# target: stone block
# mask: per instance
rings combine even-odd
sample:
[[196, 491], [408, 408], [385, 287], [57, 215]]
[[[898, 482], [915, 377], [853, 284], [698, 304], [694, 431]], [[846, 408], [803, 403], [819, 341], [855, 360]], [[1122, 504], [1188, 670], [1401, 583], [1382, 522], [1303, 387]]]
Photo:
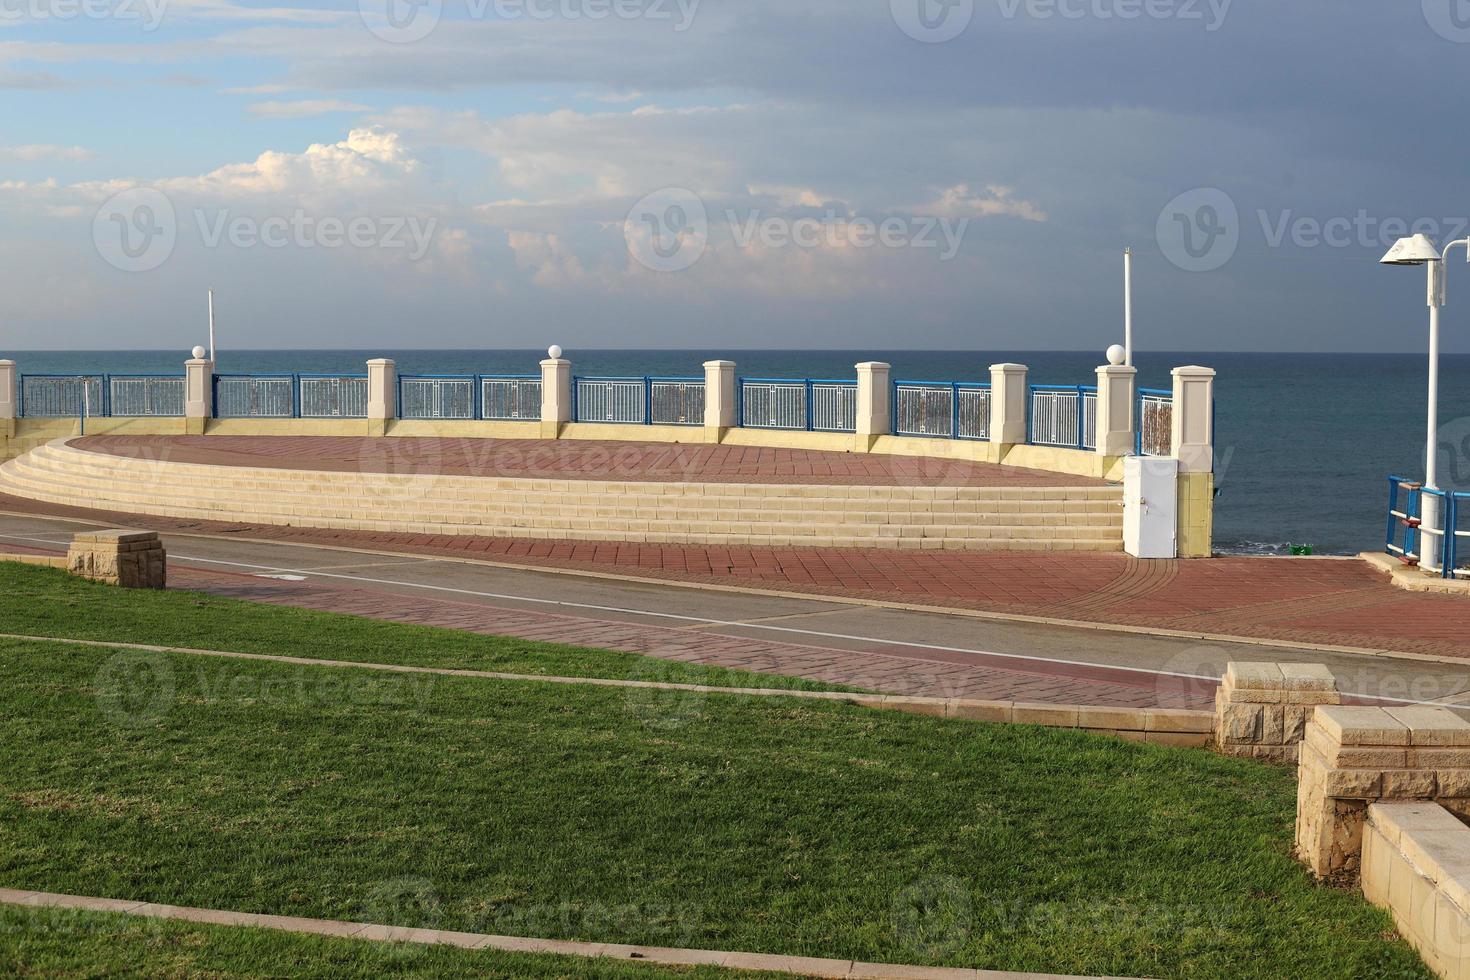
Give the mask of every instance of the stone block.
[[1470, 723], [1446, 707], [1417, 705], [1383, 709], [1410, 732], [1410, 740], [1407, 744], [1418, 746], [1470, 746]]
[[1222, 683], [1237, 691], [1250, 690], [1280, 691], [1286, 689], [1281, 668], [1278, 664], [1265, 662], [1229, 662], [1226, 668]]
[[1276, 665], [1283, 679], [1283, 689], [1293, 691], [1337, 692], [1335, 677], [1324, 664], [1281, 663]]
[[951, 717], [968, 720], [990, 722], [1010, 722], [1012, 703], [1007, 701], [1003, 702], [984, 701], [964, 699], [954, 699], [951, 703]]
[[[1380, 797], [1390, 799], [1415, 798], [1428, 799], [1434, 797], [1436, 785], [1434, 772], [1430, 770], [1386, 770], [1381, 773]], [[1333, 794], [1340, 796], [1364, 797], [1361, 792]], [[1336, 770], [1340, 773], [1355, 773], [1359, 770]]]
[[1382, 708], [1362, 706], [1324, 705], [1314, 710], [1313, 723], [1321, 726], [1329, 736], [1342, 745], [1408, 746], [1409, 729]]
[[1171, 732], [1178, 733], [1211, 734], [1214, 728], [1214, 718], [1212, 712], [1186, 709], [1152, 708], [1145, 710], [1145, 729], [1151, 732]]
[[1037, 703], [1015, 702], [1012, 707], [1012, 722], [1020, 724], [1029, 724], [1055, 727], [1078, 728], [1079, 709], [1075, 706], [1071, 707]]

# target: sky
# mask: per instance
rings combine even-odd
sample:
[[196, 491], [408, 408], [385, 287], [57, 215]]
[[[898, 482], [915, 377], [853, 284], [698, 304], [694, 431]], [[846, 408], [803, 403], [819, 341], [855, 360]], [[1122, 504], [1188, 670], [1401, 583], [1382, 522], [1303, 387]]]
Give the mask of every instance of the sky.
[[[186, 349], [205, 340], [205, 289], [215, 289], [220, 332], [236, 348], [797, 348], [1099, 351], [1122, 338], [1122, 250], [1134, 249], [1137, 346], [1162, 350], [1423, 351], [1427, 342], [1424, 271], [1376, 264], [1399, 235], [1424, 230], [1441, 243], [1470, 235], [1464, 83], [1470, 80], [1470, 0], [433, 0], [347, 0], [335, 4], [234, 0], [0, 0], [0, 349]], [[1469, 269], [1448, 268], [1445, 350], [1470, 352]]]

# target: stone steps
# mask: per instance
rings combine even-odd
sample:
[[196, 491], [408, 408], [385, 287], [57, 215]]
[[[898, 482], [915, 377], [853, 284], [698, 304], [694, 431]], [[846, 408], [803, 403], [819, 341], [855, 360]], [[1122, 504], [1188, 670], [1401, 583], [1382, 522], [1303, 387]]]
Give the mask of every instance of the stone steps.
[[840, 487], [738, 484], [674, 484], [311, 471], [191, 464], [113, 456], [76, 449], [57, 441], [0, 466], [0, 491], [57, 504], [185, 518], [374, 531], [674, 543], [994, 550], [1121, 550], [1121, 494], [1117, 487]]

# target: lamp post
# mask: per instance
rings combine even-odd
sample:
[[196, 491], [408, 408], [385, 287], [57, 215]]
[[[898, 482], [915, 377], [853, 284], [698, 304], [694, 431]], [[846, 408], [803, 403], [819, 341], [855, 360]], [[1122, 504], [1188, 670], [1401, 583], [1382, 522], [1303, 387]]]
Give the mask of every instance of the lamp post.
[[[1425, 470], [1425, 490], [1437, 490], [1437, 437], [1440, 311], [1445, 302], [1445, 278], [1443, 266], [1451, 249], [1457, 246], [1467, 247], [1467, 261], [1470, 261], [1470, 238], [1449, 242], [1441, 251], [1424, 233], [1399, 239], [1381, 260], [1381, 264], [1414, 266], [1425, 265], [1427, 272], [1427, 298], [1430, 325], [1427, 423]], [[1423, 499], [1422, 513], [1424, 536], [1421, 546], [1420, 565], [1431, 571], [1442, 570], [1439, 555], [1444, 543], [1443, 536], [1453, 530], [1440, 527], [1438, 508], [1434, 497], [1426, 495]]]

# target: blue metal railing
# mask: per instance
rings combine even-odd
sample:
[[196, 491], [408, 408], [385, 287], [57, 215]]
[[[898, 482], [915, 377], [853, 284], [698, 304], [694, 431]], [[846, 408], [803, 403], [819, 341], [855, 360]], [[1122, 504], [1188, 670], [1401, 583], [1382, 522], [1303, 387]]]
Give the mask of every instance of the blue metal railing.
[[103, 373], [94, 375], [21, 374], [18, 396], [18, 414], [22, 417], [43, 418], [84, 417], [183, 417], [185, 410], [185, 378], [181, 375], [153, 374], [128, 374], [116, 375]]
[[898, 435], [909, 436], [984, 440], [989, 438], [990, 406], [990, 384], [984, 383], [895, 380], [892, 387], [892, 431]]
[[[1459, 524], [1462, 502], [1470, 501], [1470, 493], [1456, 492], [1426, 488], [1419, 482], [1396, 476], [1389, 476], [1389, 500], [1386, 527], [1385, 551], [1408, 564], [1444, 578], [1470, 576], [1470, 569], [1460, 569], [1458, 562], [1458, 546], [1462, 538], [1470, 538], [1470, 531], [1461, 530]], [[1433, 520], [1434, 512], [1441, 516], [1439, 521]]]
[[476, 390], [477, 402], [476, 417], [487, 420], [504, 421], [536, 421], [541, 418], [542, 380], [540, 375], [479, 375]]
[[737, 419], [741, 427], [833, 432], [855, 432], [857, 383], [855, 379], [804, 379], [740, 378], [737, 383]]
[[1079, 386], [1031, 385], [1028, 389], [1027, 435], [1029, 444], [1082, 449], [1095, 449], [1097, 387], [1081, 385]]
[[298, 415], [303, 418], [365, 418], [367, 414], [368, 388], [368, 375], [310, 374], [297, 374], [296, 379], [296, 398]]
[[397, 414], [400, 419], [452, 420], [535, 421], [540, 419], [541, 375], [462, 375], [404, 374], [397, 378]]
[[213, 380], [213, 417], [218, 418], [301, 418], [298, 376], [290, 373], [270, 374], [215, 374]]
[[1135, 454], [1142, 456], [1159, 456], [1166, 457], [1172, 455], [1172, 428], [1173, 394], [1171, 390], [1140, 388], [1137, 392], [1137, 400], [1135, 424]]

